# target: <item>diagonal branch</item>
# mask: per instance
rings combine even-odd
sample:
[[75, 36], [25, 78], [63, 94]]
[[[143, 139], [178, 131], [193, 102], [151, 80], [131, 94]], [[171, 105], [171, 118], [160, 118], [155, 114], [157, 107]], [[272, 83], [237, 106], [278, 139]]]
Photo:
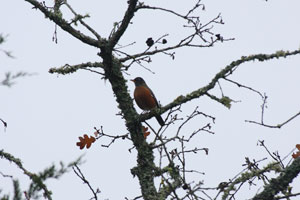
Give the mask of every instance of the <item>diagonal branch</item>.
[[94, 34], [94, 35], [99, 41], [101, 40], [101, 36], [92, 28], [87, 24], [80, 18], [80, 14], [79, 16], [70, 5], [71, 4], [66, 3], [68, 2], [66, 0], [64, 3], [70, 10], [75, 16], [77, 19], [78, 17], [79, 22], [85, 27], [93, 34]]
[[158, 113], [160, 114], [165, 112], [175, 107], [202, 96], [207, 94], [211, 89], [213, 89], [219, 80], [227, 77], [233, 73], [237, 68], [240, 65], [244, 63], [257, 60], [261, 62], [269, 60], [276, 58], [280, 58], [300, 54], [300, 50], [291, 51], [282, 51], [282, 50], [276, 52], [272, 54], [258, 54], [247, 56], [243, 56], [239, 59], [235, 61], [232, 62], [223, 69], [218, 73], [215, 76], [210, 82], [210, 83], [205, 86], [194, 91], [184, 96], [182, 95], [176, 98], [174, 101], [159, 109], [154, 110], [148, 113], [144, 114], [140, 116], [140, 120], [143, 121], [149, 119]]
[[285, 169], [277, 178], [272, 179], [268, 185], [266, 186], [265, 187], [263, 191], [255, 196], [252, 200], [274, 199], [274, 196], [280, 192], [281, 192], [285, 191], [293, 180], [300, 172], [300, 158], [296, 158], [291, 165], [286, 168]]
[[86, 183], [89, 189], [90, 189], [93, 194], [93, 198], [90, 199], [93, 199], [98, 200], [98, 195], [96, 194], [100, 193], [100, 191], [97, 187], [96, 192], [93, 188], [88, 180], [86, 179], [81, 170], [78, 166], [79, 165], [74, 164], [76, 165], [72, 166], [72, 168], [75, 174], [82, 180], [85, 185]]
[[3, 124], [5, 129], [7, 126], [7, 122], [6, 122], [2, 119], [0, 117], [0, 120]]
[[135, 10], [138, 0], [129, 0], [128, 3], [129, 4], [126, 12], [124, 16], [121, 24], [117, 30], [117, 31], [112, 34], [109, 40], [109, 44], [108, 45], [110, 49], [114, 49], [113, 48], [118, 42], [122, 35], [123, 35], [129, 24], [134, 15]]
[[53, 21], [53, 22], [59, 26], [65, 31], [72, 35], [72, 36], [89, 45], [100, 48], [101, 47], [105, 45], [105, 41], [104, 39], [98, 40], [96, 40], [80, 32], [80, 31], [73, 28], [70, 23], [69, 23], [58, 14], [50, 11], [42, 4], [39, 2], [35, 0], [24, 0], [26, 1], [33, 5], [35, 9], [39, 9], [42, 13], [44, 13], [46, 17]]
[[42, 178], [38, 177], [39, 176], [31, 172], [24, 168], [20, 159], [15, 157], [12, 155], [2, 150], [0, 152], [0, 158], [4, 158], [9, 161], [13, 163], [19, 167], [24, 174], [28, 176], [32, 181], [33, 182], [42, 189], [44, 193], [44, 197], [50, 200], [52, 199], [52, 192], [48, 189], [46, 185], [41, 179]]

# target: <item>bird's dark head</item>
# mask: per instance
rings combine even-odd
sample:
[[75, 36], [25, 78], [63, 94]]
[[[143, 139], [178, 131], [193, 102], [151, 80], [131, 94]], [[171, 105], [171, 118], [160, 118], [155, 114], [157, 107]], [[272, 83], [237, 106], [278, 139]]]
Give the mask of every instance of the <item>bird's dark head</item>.
[[135, 77], [137, 78], [130, 80], [133, 81], [135, 84], [135, 86], [139, 86], [144, 85], [146, 84], [144, 80], [140, 77]]

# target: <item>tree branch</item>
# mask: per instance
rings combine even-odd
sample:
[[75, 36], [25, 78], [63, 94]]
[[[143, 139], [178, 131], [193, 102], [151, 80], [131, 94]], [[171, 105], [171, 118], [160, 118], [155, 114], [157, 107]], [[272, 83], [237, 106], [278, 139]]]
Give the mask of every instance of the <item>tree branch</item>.
[[3, 124], [5, 129], [7, 126], [7, 122], [0, 118], [0, 120]]
[[[158, 10], [175, 16], [181, 19], [185, 20], [184, 28], [189, 28], [194, 31], [176, 43], [175, 44], [165, 48], [156, 48], [155, 50], [149, 51], [150, 47], [145, 50], [144, 52], [131, 55], [119, 59], [121, 63], [130, 60], [134, 60], [141, 57], [153, 55], [159, 53], [165, 53], [168, 51], [186, 46], [189, 47], [212, 47], [215, 43], [219, 41], [224, 42], [224, 41], [233, 40], [233, 38], [225, 39], [219, 34], [212, 33], [211, 29], [213, 29], [213, 24], [224, 24], [220, 13], [215, 17], [209, 21], [203, 24], [202, 23], [199, 16], [190, 16], [196, 9], [202, 6], [202, 10], [204, 9], [204, 5], [200, 3], [202, 0], [198, 0], [194, 7], [188, 11], [185, 15], [181, 14], [169, 9], [151, 6], [146, 5], [143, 3], [139, 3], [135, 10], [145, 9]], [[197, 37], [201, 42], [194, 43]]]
[[143, 56], [147, 56], [154, 55], [158, 53], [169, 51], [175, 49], [186, 46], [195, 47], [201, 47], [199, 48], [206, 47], [212, 47], [214, 43], [215, 43], [219, 40], [215, 39], [210, 42], [212, 43], [200, 45], [194, 45], [188, 44], [191, 42], [190, 37], [188, 37], [182, 40], [175, 45], [169, 47], [158, 49], [151, 51], [150, 51], [139, 53], [122, 58], [118, 59], [121, 61], [119, 62], [125, 62], [131, 59], [136, 59]]
[[98, 200], [98, 193], [100, 193], [100, 191], [97, 187], [96, 192], [93, 188], [89, 182], [85, 177], [81, 171], [81, 169], [75, 164], [76, 165], [72, 166], [72, 168], [75, 174], [82, 180], [85, 185], [86, 183], [89, 189], [90, 189], [93, 194], [93, 198], [90, 199], [93, 199]]
[[128, 3], [129, 4], [126, 12], [124, 16], [121, 24], [117, 30], [113, 33], [112, 34], [109, 40], [108, 45], [109, 49], [111, 49], [111, 51], [118, 42], [122, 35], [123, 35], [129, 24], [134, 15], [135, 10], [138, 0], [129, 0]]
[[289, 185], [293, 180], [300, 172], [300, 158], [298, 158], [294, 160], [291, 165], [285, 168], [283, 172], [281, 172], [279, 176], [277, 178], [271, 179], [270, 183], [264, 187], [264, 190], [260, 193], [255, 196], [252, 200], [265, 200], [274, 199], [274, 197], [277, 193], [285, 191]]
[[152, 117], [156, 114], [161, 114], [175, 107], [202, 96], [207, 94], [211, 89], [213, 89], [219, 80], [220, 79], [226, 78], [230, 75], [236, 70], [238, 66], [244, 63], [257, 60], [261, 62], [269, 60], [276, 58], [280, 58], [300, 54], [300, 50], [291, 51], [282, 51], [282, 50], [276, 52], [272, 54], [258, 54], [247, 56], [243, 56], [239, 59], [235, 61], [232, 62], [223, 69], [213, 77], [209, 84], [190, 93], [184, 96], [182, 95], [178, 97], [170, 103], [165, 106], [164, 106], [159, 109], [154, 110], [148, 113], [142, 114], [140, 117], [140, 121], [144, 121], [151, 118]]
[[44, 5], [39, 2], [35, 0], [24, 0], [35, 6], [32, 8], [39, 9], [43, 14], [44, 12], [45, 16], [54, 22], [64, 30], [70, 34], [74, 37], [78, 39], [84, 43], [99, 48], [105, 45], [105, 41], [104, 39], [98, 40], [96, 40], [80, 32], [80, 31], [73, 28], [70, 23], [69, 23], [64, 19], [57, 13], [49, 11]]
[[57, 68], [51, 68], [49, 69], [49, 73], [55, 73], [64, 75], [67, 74], [73, 73], [80, 69], [95, 68], [100, 68], [104, 69], [104, 67], [103, 63], [99, 62], [93, 62], [95, 63], [88, 62], [86, 63], [85, 63], [74, 65], [65, 64], [64, 66]]
[[52, 193], [42, 181], [40, 177], [37, 175], [28, 171], [28, 170], [24, 168], [20, 159], [16, 158], [12, 155], [2, 150], [0, 152], [0, 157], [3, 158], [3, 157], [7, 160], [14, 163], [15, 164], [22, 170], [24, 174], [28, 176], [32, 181], [44, 191], [44, 197], [50, 200], [52, 199], [51, 194], [52, 196]]
[[71, 8], [70, 4], [68, 4], [66, 0], [65, 0], [64, 4], [66, 5], [75, 16], [75, 18], [79, 20], [79, 22], [91, 32], [98, 40], [98, 41], [102, 40], [101, 36], [92, 28], [82, 20], [82, 16], [76, 13], [72, 7]]
[[262, 120], [262, 122], [258, 122], [249, 120], [245, 120], [245, 122], [251, 123], [263, 126], [269, 128], [276, 128], [280, 129], [280, 128], [288, 123], [300, 115], [300, 110], [299, 112], [288, 119], [282, 123], [275, 125], [269, 125], [265, 124]]

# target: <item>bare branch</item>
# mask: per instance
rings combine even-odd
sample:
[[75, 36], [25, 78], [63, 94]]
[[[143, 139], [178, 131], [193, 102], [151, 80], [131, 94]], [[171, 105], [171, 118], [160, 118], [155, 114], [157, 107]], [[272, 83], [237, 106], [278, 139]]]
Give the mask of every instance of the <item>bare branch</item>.
[[72, 168], [74, 172], [84, 183], [85, 185], [86, 183], [93, 194], [93, 198], [90, 199], [93, 199], [98, 200], [98, 196], [97, 196], [101, 191], [97, 188], [96, 192], [92, 187], [89, 182], [85, 177], [81, 171], [81, 169], [75, 164], [76, 165], [72, 166]]
[[81, 15], [77, 14], [74, 10], [70, 5], [71, 4], [68, 4], [66, 0], [65, 0], [64, 4], [68, 7], [75, 16], [83, 26], [87, 28], [91, 33], [95, 35], [95, 36], [98, 40], [98, 41], [102, 40], [101, 36], [91, 27], [83, 21]]
[[13, 176], [11, 175], [7, 175], [3, 173], [0, 171], [0, 175], [5, 178], [9, 178], [13, 179]]
[[[201, 5], [199, 0], [192, 9], [190, 9], [188, 13], [184, 15], [176, 12], [172, 10], [163, 8], [145, 5], [144, 3], [140, 3], [135, 10], [146, 9], [157, 10], [165, 12], [173, 15], [182, 19], [186, 21], [186, 25], [183, 26], [186, 28], [192, 28], [193, 32], [173, 45], [168, 47], [162, 48], [155, 48], [155, 50], [149, 51], [153, 45], [151, 45], [143, 52], [132, 55], [119, 59], [121, 63], [132, 59], [136, 59], [140, 57], [153, 55], [159, 53], [165, 53], [171, 50], [183, 47], [212, 47], [215, 43], [219, 41], [223, 42], [226, 41], [233, 40], [233, 38], [228, 39], [224, 39], [220, 34], [215, 34], [211, 32], [213, 25], [211, 24], [224, 24], [220, 13], [214, 18], [204, 24], [201, 23], [199, 16], [190, 16], [190, 14], [194, 12], [198, 7], [204, 6], [202, 3]], [[197, 37], [202, 43], [198, 42], [194, 43]]]
[[130, 198], [125, 197], [125, 200], [137, 200], [141, 198], [143, 198], [143, 196], [138, 196], [132, 199], [128, 199]]
[[3, 123], [4, 127], [4, 131], [7, 127], [7, 122], [6, 122], [2, 119], [0, 117], [0, 121]]
[[239, 87], [245, 88], [256, 93], [261, 96], [262, 99], [264, 99], [264, 95], [260, 92], [252, 88], [241, 84], [235, 81], [231, 80], [227, 78], [225, 78], [223, 79], [234, 84], [238, 86]]
[[197, 45], [191, 44], [193, 37], [189, 36], [183, 39], [178, 43], [172, 46], [164, 48], [158, 49], [156, 49], [152, 51], [150, 51], [139, 53], [122, 58], [118, 59], [121, 61], [119, 62], [125, 62], [131, 59], [136, 59], [143, 56], [147, 56], [154, 55], [158, 53], [166, 52], [175, 49], [180, 48], [186, 46], [203, 48], [206, 47], [211, 47], [219, 40], [217, 39], [211, 40], [209, 44], [201, 44]]
[[0, 84], [1, 85], [5, 86], [10, 87], [15, 84], [14, 80], [20, 78], [20, 77], [33, 76], [37, 74], [35, 73], [30, 73], [21, 71], [19, 72], [18, 72], [14, 74], [10, 72], [5, 73], [5, 77], [4, 80], [1, 81]]
[[85, 43], [92, 46], [100, 48], [101, 47], [105, 45], [105, 40], [101, 39], [102, 40], [96, 40], [86, 35], [85, 35], [78, 30], [74, 29], [69, 22], [68, 22], [60, 16], [57, 12], [53, 12], [51, 11], [41, 3], [35, 0], [24, 0], [35, 6], [32, 8], [37, 9], [39, 9], [41, 12], [45, 14], [45, 16], [54, 22], [64, 30], [70, 34], [84, 43]]
[[284, 166], [281, 159], [274, 155], [274, 153], [271, 153], [267, 147], [265, 146], [264, 141], [265, 140], [259, 140], [258, 143], [258, 145], [262, 146], [272, 158], [274, 160], [280, 164], [283, 169], [284, 167]]
[[245, 122], [251, 123], [263, 126], [269, 128], [276, 128], [280, 129], [280, 128], [288, 123], [300, 115], [300, 111], [294, 115], [282, 123], [275, 125], [269, 125], [265, 124], [262, 120], [262, 122], [258, 122], [249, 120], [245, 120]]
[[129, 137], [129, 133], [121, 135], [117, 135], [115, 136], [104, 133], [103, 128], [101, 125], [100, 129], [97, 129], [95, 126], [94, 128], [96, 132], [95, 133], [95, 134], [97, 138], [95, 139], [101, 139], [99, 138], [106, 137], [111, 139], [111, 140], [109, 144], [105, 145], [101, 144], [103, 145], [100, 146], [108, 148], [118, 139], [122, 139], [122, 140], [126, 139], [130, 139]]
[[[13, 58], [11, 59], [16, 58], [12, 55], [11, 51], [6, 50], [2, 49], [0, 49], [0, 51], [1, 51], [7, 56], [10, 58]], [[1, 32], [0, 34], [0, 44], [4, 43], [5, 41], [6, 43], [6, 38], [9, 36], [7, 35], [4, 36]]]

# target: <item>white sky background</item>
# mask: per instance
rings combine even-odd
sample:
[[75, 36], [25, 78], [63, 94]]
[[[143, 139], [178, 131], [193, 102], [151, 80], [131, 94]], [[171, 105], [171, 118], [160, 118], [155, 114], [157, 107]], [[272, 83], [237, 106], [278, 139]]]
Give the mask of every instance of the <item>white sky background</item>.
[[[119, 112], [109, 82], [104, 82], [99, 75], [82, 70], [67, 76], [49, 74], [47, 69], [67, 64], [75, 64], [98, 61], [97, 49], [84, 44], [58, 28], [58, 45], [51, 41], [54, 30], [54, 24], [44, 17], [39, 11], [33, 10], [31, 5], [23, 0], [3, 1], [0, 8], [0, 17], [1, 33], [8, 34], [7, 41], [0, 49], [10, 50], [16, 58], [11, 59], [0, 53], [1, 81], [7, 71], [17, 72], [21, 70], [39, 75], [18, 79], [12, 88], [0, 87], [0, 117], [9, 123], [6, 132], [0, 129], [0, 148], [22, 159], [25, 168], [33, 172], [38, 172], [53, 163], [57, 164], [61, 161], [68, 163], [84, 154], [85, 163], [80, 167], [93, 187], [101, 190], [100, 199], [117, 199], [132, 198], [140, 194], [137, 178], [133, 178], [129, 170], [136, 165], [136, 152], [128, 153], [131, 143], [127, 141], [117, 141], [108, 149], [100, 147], [110, 141], [99, 140], [88, 150], [81, 150], [75, 145], [80, 135], [93, 133], [93, 127], [104, 126], [104, 131], [110, 134], [118, 135], [126, 133], [124, 121], [115, 114]], [[174, 60], [164, 55], [153, 56], [151, 64], [145, 65], [156, 73], [151, 73], [137, 65], [132, 66], [126, 78], [131, 79], [137, 76], [143, 77], [154, 92], [161, 104], [166, 105], [177, 97], [207, 84], [215, 74], [232, 61], [238, 59], [242, 56], [259, 53], [272, 53], [278, 50], [294, 50], [299, 48], [300, 44], [299, 8], [300, 2], [296, 0], [286, 1], [266, 1], [261, 0], [243, 1], [211, 1], [202, 1], [206, 7], [206, 11], [198, 13], [204, 21], [214, 17], [220, 12], [226, 25], [216, 25], [215, 33], [219, 33], [226, 38], [235, 37], [234, 41], [216, 44], [214, 48], [183, 48], [176, 52]], [[206, 175], [195, 175], [196, 180], [204, 180], [207, 187], [212, 187], [222, 181], [226, 181], [242, 170], [245, 157], [258, 160], [268, 156], [262, 147], [256, 145], [258, 140], [263, 140], [272, 152], [278, 150], [283, 158], [300, 142], [299, 129], [299, 116], [280, 130], [266, 128], [243, 122], [247, 119], [259, 121], [261, 100], [257, 94], [222, 81], [223, 92], [233, 99], [241, 102], [233, 104], [230, 110], [221, 105], [206, 98], [198, 99], [182, 106], [182, 116], [189, 115], [198, 104], [200, 111], [216, 117], [216, 123], [212, 129], [216, 134], [201, 133], [190, 147], [206, 147], [210, 149], [208, 157], [202, 151], [190, 160], [190, 167], [206, 173]], [[299, 111], [300, 55], [262, 63], [253, 62], [241, 65], [230, 78], [267, 94], [268, 98], [268, 108], [265, 112], [265, 122], [274, 125], [281, 123]], [[150, 10], [141, 10], [135, 17], [120, 43], [124, 45], [134, 42], [138, 44], [128, 47], [128, 52], [139, 52], [146, 48], [145, 42], [148, 37], [157, 38], [169, 32], [168, 43], [175, 41], [186, 31], [182, 28], [182, 21], [173, 16]], [[114, 22], [121, 20], [127, 6], [126, 1], [100, 1], [90, 0], [68, 1], [79, 14], [89, 13], [91, 17], [85, 21], [104, 37], [108, 36]], [[70, 172], [57, 181], [48, 181], [48, 187], [53, 193], [53, 199], [88, 199], [93, 196], [89, 190], [74, 173]], [[148, 1], [147, 3], [168, 8], [185, 14], [194, 1], [182, 1], [166, 0], [160, 4], [156, 1]], [[12, 164], [0, 159], [0, 171], [20, 179], [22, 188], [27, 188], [28, 179]], [[208, 121], [201, 117], [194, 120], [185, 130], [190, 132], [204, 125]], [[4, 188], [7, 193], [11, 187], [11, 179], [0, 177], [0, 188]], [[249, 191], [246, 185], [245, 190], [241, 192], [241, 198], [252, 197], [258, 188]], [[129, 89], [132, 95], [134, 87], [132, 83], [128, 82]], [[150, 120], [151, 125], [157, 127], [156, 120]], [[300, 183], [293, 188], [299, 192]], [[214, 94], [220, 96], [220, 91], [215, 89]], [[47, 5], [52, 5], [52, 1], [46, 1]], [[71, 16], [69, 12], [63, 16]], [[294, 182], [300, 182], [298, 177]]]

